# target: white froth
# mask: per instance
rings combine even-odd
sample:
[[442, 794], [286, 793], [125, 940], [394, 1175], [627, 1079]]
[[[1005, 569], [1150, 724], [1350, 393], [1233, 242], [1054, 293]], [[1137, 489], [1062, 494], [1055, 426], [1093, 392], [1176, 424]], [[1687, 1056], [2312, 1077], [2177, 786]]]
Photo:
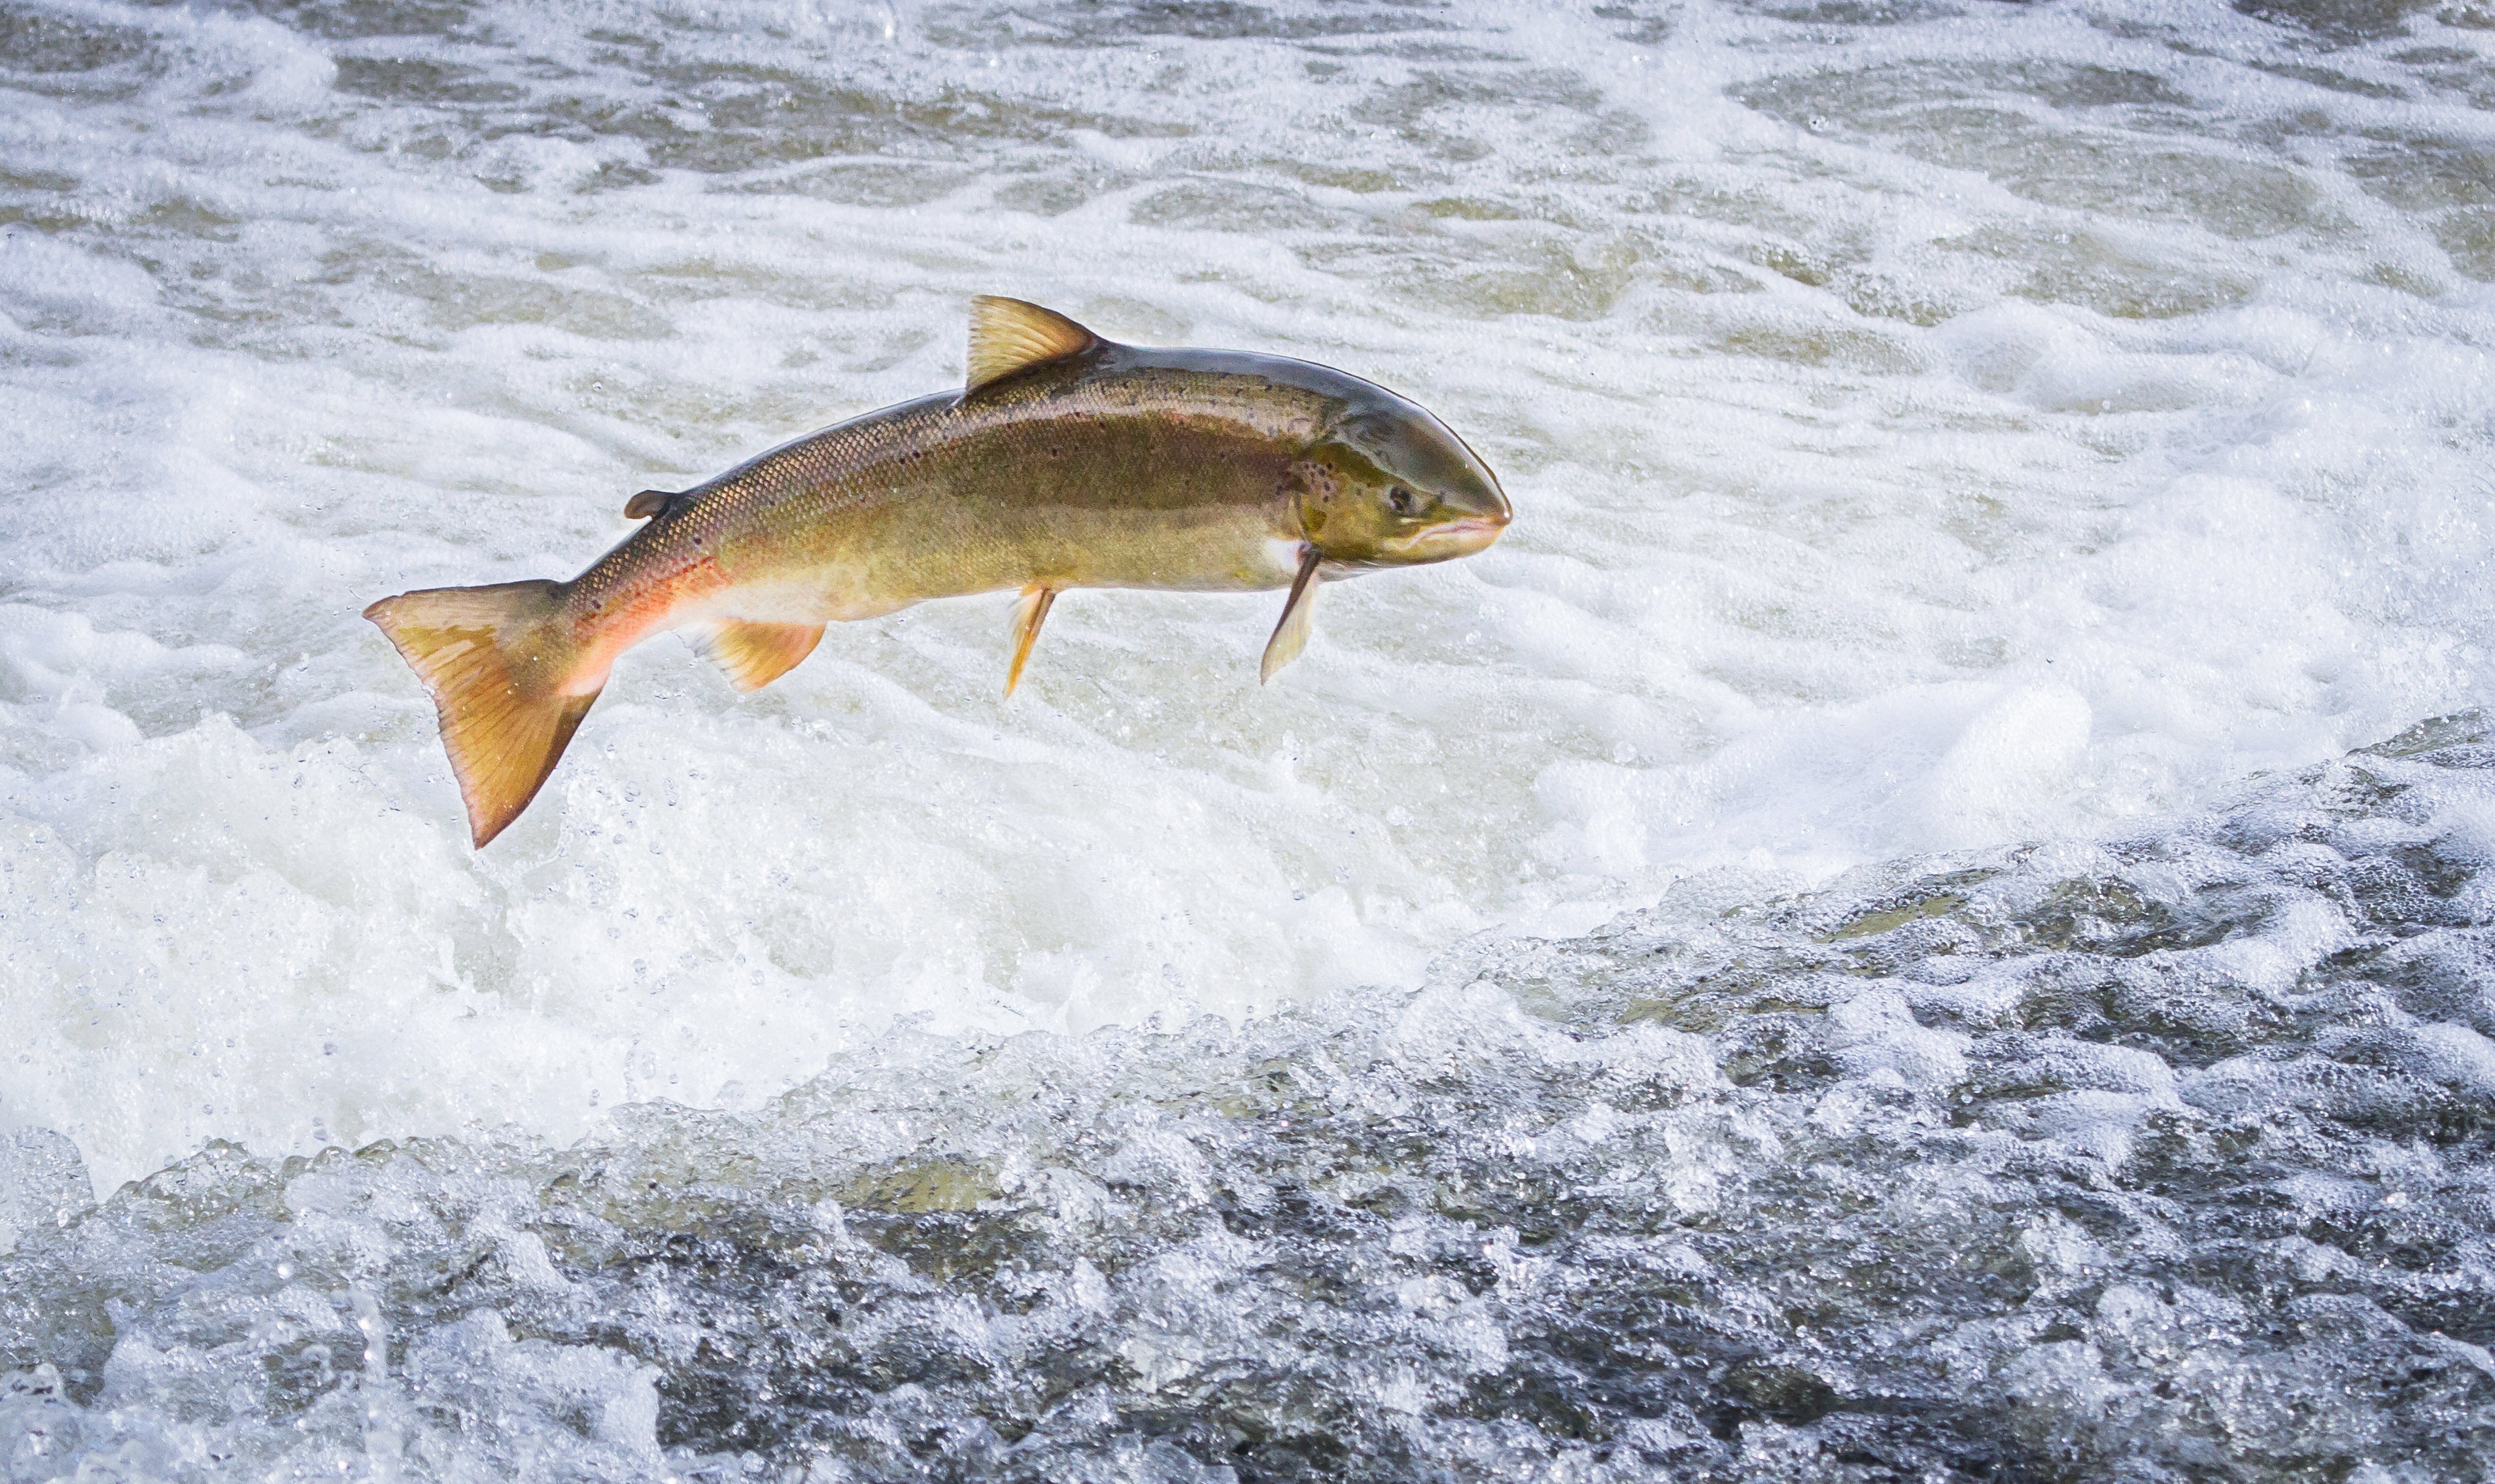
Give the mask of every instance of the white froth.
[[[1894, 853], [2087, 833], [2475, 699], [2486, 652], [2489, 247], [2439, 158], [2490, 127], [2413, 46], [2486, 54], [2486, 35], [2428, 19], [2312, 63], [2293, 31], [2155, 5], [1973, 11], [1881, 26], [1697, 4], [1662, 11], [1239, 12], [1239, 33], [1073, 10], [615, 5], [573, 14], [480, 4], [447, 37], [108, 3], [70, 8], [0, 87], [0, 994], [15, 1027], [0, 1123], [66, 1131], [110, 1182], [218, 1136], [271, 1150], [508, 1122], [566, 1136], [621, 1100], [760, 1098], [888, 1021], [1062, 1031], [1416, 980], [1431, 954], [1473, 932], [1584, 928], [1708, 866], [1816, 878]], [[571, 573], [627, 532], [622, 501], [960, 376], [964, 301], [987, 291], [1050, 302], [1117, 336], [1301, 355], [1385, 381], [1441, 413], [1502, 473], [1519, 521], [1485, 557], [1333, 588], [1309, 655], [1270, 688], [1253, 679], [1278, 599], [1075, 593], [1060, 603], [1020, 694], [1001, 701], [1007, 599], [961, 601], [839, 629], [798, 672], [746, 699], [667, 641], [628, 658], [543, 797], [503, 842], [472, 855], [426, 700], [359, 608], [403, 588]], [[1890, 1039], [1896, 1076], [1944, 1076], [1949, 1050]]]

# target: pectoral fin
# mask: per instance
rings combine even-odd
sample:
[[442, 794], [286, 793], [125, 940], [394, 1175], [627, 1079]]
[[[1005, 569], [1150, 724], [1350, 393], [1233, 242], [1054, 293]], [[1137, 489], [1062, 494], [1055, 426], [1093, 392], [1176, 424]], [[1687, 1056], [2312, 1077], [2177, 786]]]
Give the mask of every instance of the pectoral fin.
[[1057, 590], [1043, 585], [1034, 585], [1024, 590], [1016, 606], [1014, 621], [1014, 648], [1004, 694], [1010, 696], [1017, 685], [1045, 618], [1057, 595]]
[[1303, 652], [1310, 634], [1320, 555], [1312, 545], [1303, 557], [1280, 619], [1264, 652], [1260, 668], [1260, 683], [1266, 682]]
[[818, 625], [725, 621], [713, 626], [706, 634], [696, 631], [693, 639], [739, 690], [749, 692], [764, 686], [803, 661], [818, 643], [825, 627]]

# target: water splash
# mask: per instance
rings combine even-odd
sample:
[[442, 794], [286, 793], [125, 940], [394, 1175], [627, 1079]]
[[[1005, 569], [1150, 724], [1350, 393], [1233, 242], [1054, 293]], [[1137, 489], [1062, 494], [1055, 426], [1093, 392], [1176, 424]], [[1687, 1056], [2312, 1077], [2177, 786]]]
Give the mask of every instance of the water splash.
[[[991, 1039], [897, 1034], [744, 1116], [636, 1104], [592, 1143], [429, 1139], [271, 1161], [220, 1146], [89, 1207], [28, 1219], [0, 1272], [0, 1363], [19, 1364], [4, 1430], [21, 1479], [140, 1452], [264, 1473], [406, 1465], [422, 1477], [1148, 1478], [2463, 1478], [2495, 1457], [2495, 1269], [2484, 1210], [2495, 1172], [2495, 968], [2487, 934], [2495, 731], [2478, 716], [2431, 722], [2376, 750], [2240, 788], [2224, 808], [2110, 841], [1904, 860], [1799, 894], [1727, 872], [1582, 939], [1483, 943], [1441, 960], [1428, 988], [1179, 1028]], [[59, 1140], [16, 1145], [15, 1211], [82, 1180]]]

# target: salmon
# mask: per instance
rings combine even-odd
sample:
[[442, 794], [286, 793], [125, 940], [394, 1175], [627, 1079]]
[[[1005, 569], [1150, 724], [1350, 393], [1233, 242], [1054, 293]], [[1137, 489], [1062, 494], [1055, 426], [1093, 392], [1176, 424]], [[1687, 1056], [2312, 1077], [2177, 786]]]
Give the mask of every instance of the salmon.
[[1441, 561], [1484, 550], [1508, 525], [1512, 511], [1494, 475], [1432, 414], [1384, 387], [1320, 364], [1252, 353], [1122, 346], [1034, 303], [985, 295], [972, 302], [967, 386], [861, 416], [771, 450], [690, 490], [637, 493], [625, 513], [648, 523], [574, 578], [415, 591], [380, 600], [365, 609], [428, 689], [478, 849], [515, 820], [545, 782], [622, 653], [662, 632], [686, 632], [742, 691], [765, 686], [808, 657], [829, 622], [877, 617], [932, 598], [1018, 591], [1004, 691], [1014, 690], [1057, 594], [1078, 587], [1289, 591], [1259, 668], [1266, 681], [1306, 647], [1318, 585], [1368, 571]]

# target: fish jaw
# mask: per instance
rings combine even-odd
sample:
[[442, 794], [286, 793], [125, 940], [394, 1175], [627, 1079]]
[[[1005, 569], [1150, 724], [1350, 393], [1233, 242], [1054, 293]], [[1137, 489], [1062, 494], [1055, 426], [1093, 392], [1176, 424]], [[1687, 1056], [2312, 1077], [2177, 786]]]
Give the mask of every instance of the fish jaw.
[[1477, 554], [1498, 541], [1509, 521], [1503, 514], [1479, 514], [1440, 523], [1388, 544], [1397, 561], [1413, 564], [1434, 563]]

